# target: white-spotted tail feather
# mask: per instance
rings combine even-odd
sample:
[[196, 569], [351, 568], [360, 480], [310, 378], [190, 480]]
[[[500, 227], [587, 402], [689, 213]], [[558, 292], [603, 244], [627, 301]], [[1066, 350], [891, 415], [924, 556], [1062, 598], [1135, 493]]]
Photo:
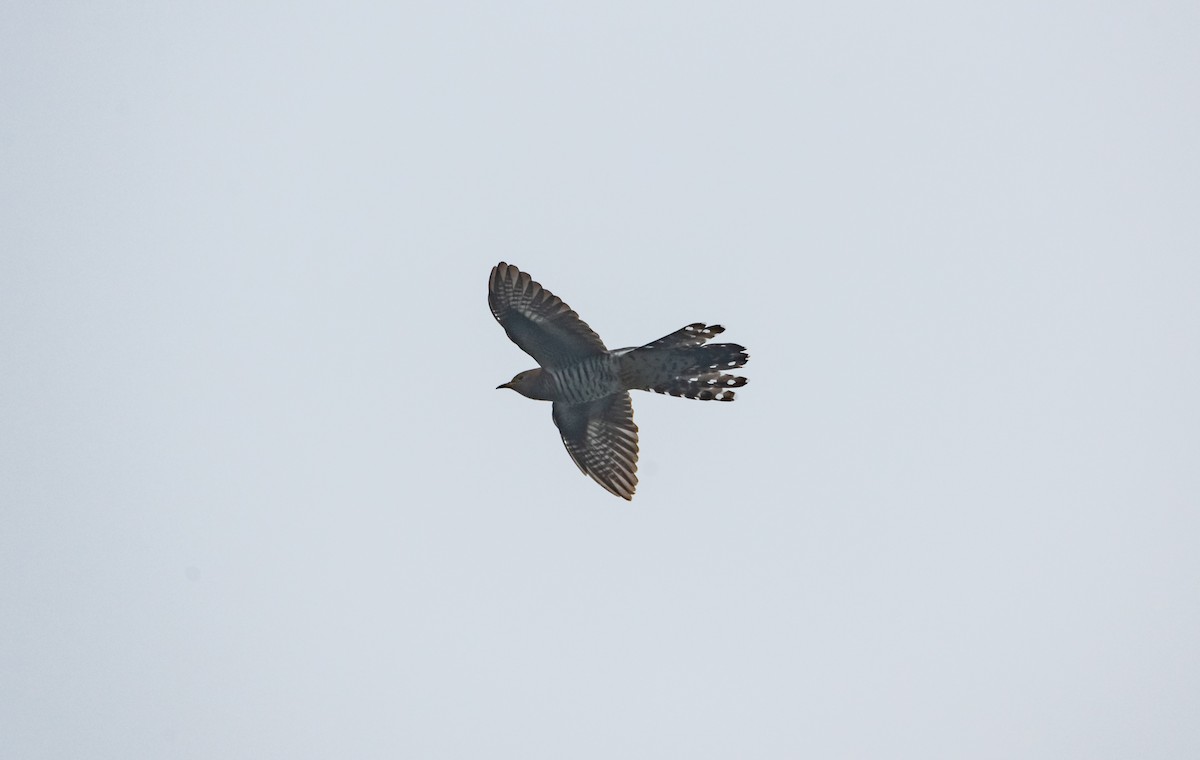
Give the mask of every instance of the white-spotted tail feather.
[[694, 323], [623, 355], [622, 377], [627, 387], [698, 400], [733, 401], [736, 395], [732, 389], [744, 386], [748, 382], [746, 377], [728, 374], [729, 370], [744, 366], [750, 357], [743, 346], [731, 343], [705, 344], [708, 340], [725, 331], [721, 325], [706, 326], [702, 323]]

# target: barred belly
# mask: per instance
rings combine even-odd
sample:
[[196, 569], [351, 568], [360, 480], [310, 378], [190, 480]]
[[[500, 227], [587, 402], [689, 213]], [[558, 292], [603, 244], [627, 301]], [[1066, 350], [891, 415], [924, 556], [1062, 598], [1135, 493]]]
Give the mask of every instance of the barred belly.
[[605, 354], [588, 358], [575, 364], [548, 371], [553, 379], [555, 399], [569, 403], [581, 403], [605, 397], [623, 390], [618, 370], [617, 357]]

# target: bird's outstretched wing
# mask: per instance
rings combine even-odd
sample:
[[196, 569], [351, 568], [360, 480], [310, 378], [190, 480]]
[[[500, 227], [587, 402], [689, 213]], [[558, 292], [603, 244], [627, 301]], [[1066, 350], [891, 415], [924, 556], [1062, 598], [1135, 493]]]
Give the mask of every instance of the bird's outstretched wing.
[[493, 268], [489, 282], [489, 304], [492, 312], [512, 341], [544, 367], [560, 367], [606, 351], [605, 345], [586, 323], [560, 299], [514, 266], [501, 262]]
[[608, 491], [627, 500], [631, 500], [637, 485], [638, 429], [634, 422], [631, 399], [628, 392], [621, 392], [590, 402], [574, 404], [557, 401], [553, 403], [552, 416], [569, 454], [580, 469]]

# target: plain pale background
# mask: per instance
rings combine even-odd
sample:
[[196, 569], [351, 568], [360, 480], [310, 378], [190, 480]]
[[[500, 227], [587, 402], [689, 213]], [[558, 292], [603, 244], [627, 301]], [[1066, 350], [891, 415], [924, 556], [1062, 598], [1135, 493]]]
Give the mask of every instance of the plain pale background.
[[[1200, 758], [1200, 44], [1200, 7], [1192, 2], [651, 3], [13, 3], [0, 10], [0, 748], [3, 758]], [[612, 347], [645, 343], [693, 321], [719, 322], [753, 354], [736, 404], [707, 404], [636, 393], [642, 448], [639, 495], [626, 505], [580, 475], [560, 445], [547, 406], [493, 387], [534, 363], [507, 340], [485, 305], [488, 270], [501, 259], [517, 264], [572, 305]]]

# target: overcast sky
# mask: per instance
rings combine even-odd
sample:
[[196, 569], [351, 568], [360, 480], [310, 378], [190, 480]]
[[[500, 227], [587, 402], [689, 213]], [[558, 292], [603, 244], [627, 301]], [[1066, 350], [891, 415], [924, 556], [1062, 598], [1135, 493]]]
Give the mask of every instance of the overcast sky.
[[[703, 3], [6, 3], [0, 17], [0, 751], [11, 758], [838, 758], [925, 759], [1200, 758], [1200, 7], [1194, 2]], [[638, 496], [626, 504], [578, 473], [551, 423], [549, 406], [494, 387], [533, 365], [489, 315], [487, 273], [499, 259], [518, 265], [576, 309], [611, 347], [642, 344], [696, 320], [722, 324], [752, 355], [733, 405], [634, 393], [642, 451]]]

